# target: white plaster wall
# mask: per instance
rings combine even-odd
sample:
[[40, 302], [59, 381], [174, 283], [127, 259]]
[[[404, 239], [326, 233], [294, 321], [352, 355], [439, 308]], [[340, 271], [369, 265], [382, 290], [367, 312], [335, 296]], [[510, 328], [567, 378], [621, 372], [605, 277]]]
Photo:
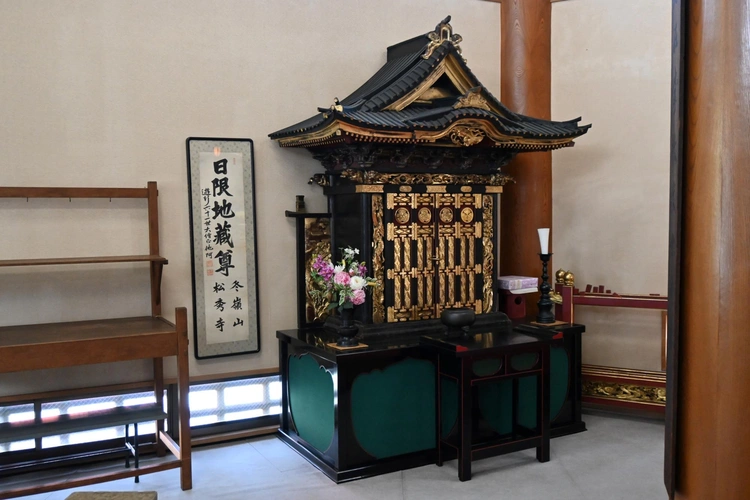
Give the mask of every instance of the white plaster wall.
[[[561, 267], [575, 272], [577, 287], [602, 284], [618, 293], [667, 293], [670, 84], [671, 3], [667, 0], [570, 0], [552, 4], [552, 115], [556, 120], [583, 116], [583, 123], [593, 123], [592, 129], [571, 148], [553, 153], [553, 245], [555, 270]], [[660, 370], [661, 313], [657, 311], [585, 307], [576, 308], [576, 321], [587, 325], [583, 347], [583, 363], [653, 370]]]
[[[158, 181], [162, 254], [169, 259], [162, 286], [164, 316], [173, 320], [174, 306], [192, 306], [185, 138], [190, 136], [250, 138], [254, 140], [261, 328], [261, 353], [190, 362], [191, 376], [278, 366], [275, 330], [295, 327], [294, 225], [283, 212], [294, 207], [294, 195], [305, 195], [310, 210], [325, 210], [325, 200], [320, 190], [305, 183], [320, 167], [306, 151], [281, 150], [266, 134], [304, 119], [356, 89], [385, 62], [387, 46], [429, 31], [449, 13], [455, 30], [465, 37], [461, 47], [472, 69], [491, 91], [499, 95], [499, 4], [471, 0], [223, 0], [82, 0], [74, 2], [0, 0], [0, 186], [95, 186], [142, 187], [150, 180]], [[0, 259], [140, 253], [147, 252], [145, 203], [132, 201], [0, 200]], [[148, 273], [143, 265], [114, 265], [101, 268], [88, 267], [0, 269], [0, 325], [149, 314]], [[148, 363], [122, 363], [53, 371], [0, 376], [0, 394], [14, 394], [146, 379]]]

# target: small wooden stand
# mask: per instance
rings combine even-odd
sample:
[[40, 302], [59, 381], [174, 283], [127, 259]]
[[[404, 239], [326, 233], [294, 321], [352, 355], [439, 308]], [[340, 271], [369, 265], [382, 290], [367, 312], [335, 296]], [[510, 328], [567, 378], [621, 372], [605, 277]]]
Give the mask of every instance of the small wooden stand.
[[500, 298], [499, 305], [500, 311], [505, 313], [509, 319], [518, 319], [525, 318], [526, 314], [526, 301], [525, 294], [512, 294], [510, 290], [500, 289]]
[[366, 344], [360, 343], [355, 346], [338, 346], [336, 342], [332, 343], [327, 343], [326, 346], [338, 351], [347, 351], [360, 349], [368, 347], [368, 345]]
[[528, 323], [535, 325], [545, 327], [551, 327], [564, 325], [568, 325], [569, 323], [565, 321], [555, 321], [551, 323], [540, 323], [535, 321], [531, 321]]

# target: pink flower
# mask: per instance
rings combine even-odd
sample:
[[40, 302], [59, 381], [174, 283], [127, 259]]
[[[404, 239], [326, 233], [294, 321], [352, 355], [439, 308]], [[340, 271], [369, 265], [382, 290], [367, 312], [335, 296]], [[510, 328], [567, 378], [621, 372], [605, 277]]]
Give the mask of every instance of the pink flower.
[[334, 281], [336, 284], [343, 285], [348, 285], [350, 281], [350, 277], [348, 273], [343, 271], [339, 271], [341, 272], [336, 273], [334, 277]]
[[324, 260], [322, 256], [318, 255], [313, 263], [312, 268], [325, 282], [330, 281], [334, 273], [333, 267], [330, 262]]
[[365, 301], [365, 291], [361, 289], [358, 289], [353, 291], [351, 301], [354, 305], [360, 305], [364, 303]]

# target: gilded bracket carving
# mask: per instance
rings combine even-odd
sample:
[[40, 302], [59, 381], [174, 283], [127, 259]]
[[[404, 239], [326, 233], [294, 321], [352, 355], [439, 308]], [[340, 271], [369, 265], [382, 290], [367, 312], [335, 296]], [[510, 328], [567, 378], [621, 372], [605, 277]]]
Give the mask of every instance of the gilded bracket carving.
[[472, 185], [503, 186], [513, 179], [509, 176], [501, 173], [487, 174], [473, 174], [413, 173], [387, 173], [368, 170], [354, 170], [350, 169], [342, 171], [341, 178], [360, 184], [385, 184], [408, 185]]
[[666, 404], [666, 388], [662, 387], [656, 387], [600, 381], [594, 381], [584, 380], [582, 386], [582, 391], [584, 396], [596, 397], [631, 402], [646, 403], [663, 405]]
[[484, 302], [483, 300], [484, 312], [488, 313], [492, 311], [494, 294], [493, 284], [494, 272], [494, 248], [493, 241], [494, 219], [494, 201], [492, 195], [483, 195], [483, 222], [482, 226], [483, 232], [483, 294]]
[[373, 250], [372, 258], [373, 276], [380, 284], [374, 288], [372, 293], [373, 313], [373, 323], [384, 323], [384, 288], [385, 284], [384, 273], [384, 265], [385, 261], [384, 252], [384, 240], [385, 234], [383, 220], [383, 201], [382, 196], [376, 195], [372, 195], [373, 236], [372, 240]]

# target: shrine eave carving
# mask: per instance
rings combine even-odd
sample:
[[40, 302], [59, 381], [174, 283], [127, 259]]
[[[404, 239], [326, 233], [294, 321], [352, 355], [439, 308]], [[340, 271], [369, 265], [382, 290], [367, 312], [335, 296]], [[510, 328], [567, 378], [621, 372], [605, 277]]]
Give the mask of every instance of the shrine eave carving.
[[488, 111], [473, 109], [465, 109], [457, 112], [458, 118], [446, 126], [430, 126], [422, 128], [407, 128], [403, 130], [367, 127], [362, 125], [361, 121], [344, 116], [334, 117], [324, 126], [306, 133], [277, 139], [281, 147], [311, 147], [336, 144], [375, 143], [427, 145], [437, 145], [447, 147], [467, 147], [478, 146], [513, 149], [529, 151], [552, 150], [575, 145], [573, 139], [579, 135], [556, 137], [526, 137], [519, 135], [511, 135], [495, 126], [489, 118], [476, 116]]

